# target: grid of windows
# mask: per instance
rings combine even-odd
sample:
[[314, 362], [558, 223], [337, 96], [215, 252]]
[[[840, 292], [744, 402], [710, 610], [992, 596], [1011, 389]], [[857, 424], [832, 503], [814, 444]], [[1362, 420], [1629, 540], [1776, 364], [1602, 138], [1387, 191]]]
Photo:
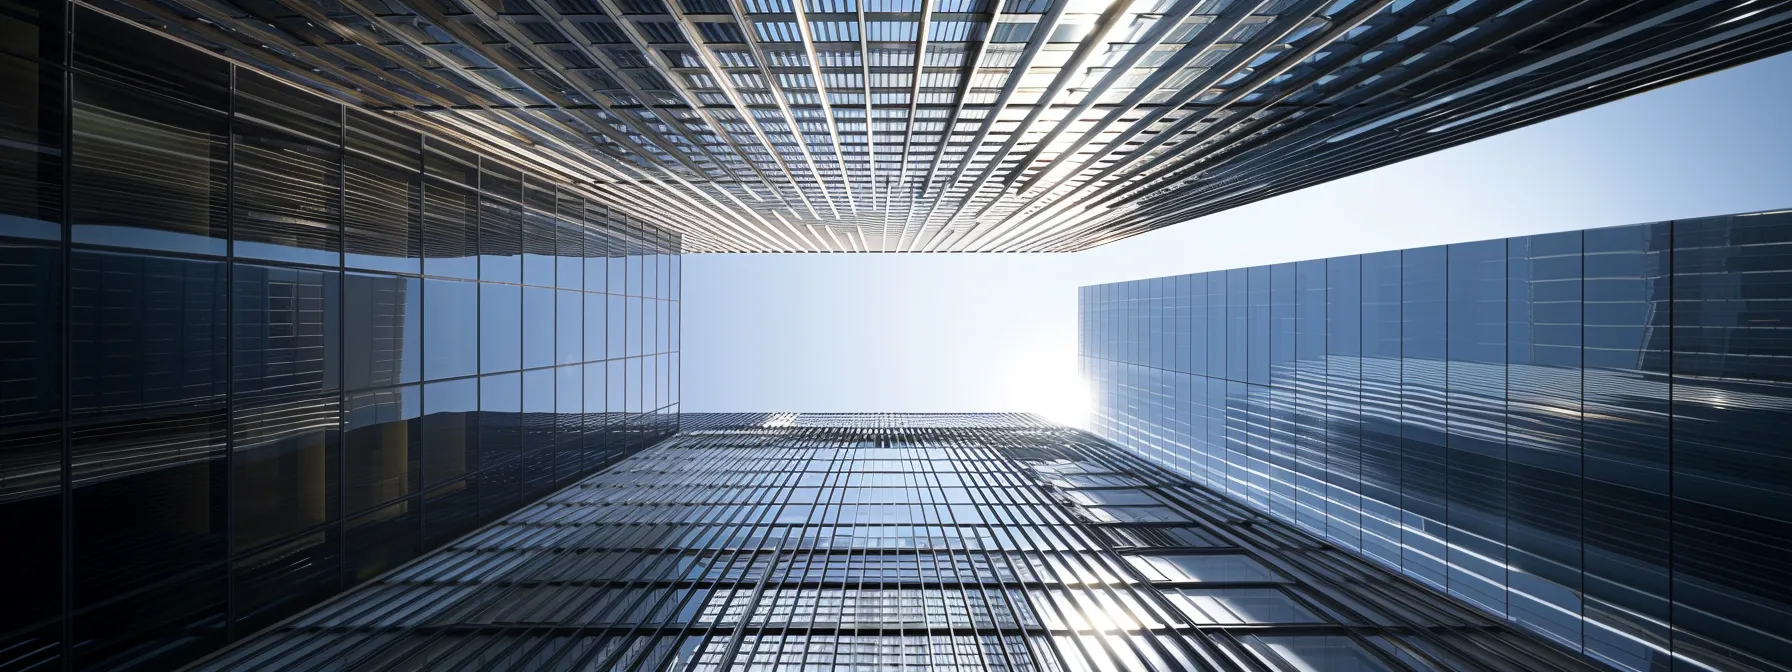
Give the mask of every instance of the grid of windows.
[[593, 181], [619, 208], [686, 234], [686, 249], [702, 251], [1074, 251], [1471, 140], [1784, 50], [1792, 45], [1792, 2], [1785, 0], [1671, 2], [1618, 0], [538, 0], [224, 1], [89, 0], [95, 4], [294, 81], [367, 106], [403, 110]]
[[376, 113], [349, 108], [88, 9], [34, 16], [0, 1], [0, 134], [0, 535], [8, 540], [9, 579], [0, 606], [0, 669], [157, 669], [175, 666], [308, 607], [669, 435], [676, 428], [680, 267], [677, 235], [609, 211], [601, 198], [560, 178], [511, 169], [491, 155]]
[[199, 669], [308, 669], [752, 670], [763, 669], [1096, 670], [1592, 670], [1557, 648], [1501, 628], [1491, 619], [1429, 595], [1422, 589], [1220, 497], [1085, 433], [1014, 415], [937, 415], [685, 415], [695, 427], [205, 662]]
[[1792, 318], [1792, 210], [1537, 235], [1085, 287], [1081, 294], [1081, 364], [1099, 399], [1096, 433], [1251, 506], [1618, 669], [1780, 670], [1792, 660], [1792, 461], [1783, 433], [1792, 405], [1786, 326]]

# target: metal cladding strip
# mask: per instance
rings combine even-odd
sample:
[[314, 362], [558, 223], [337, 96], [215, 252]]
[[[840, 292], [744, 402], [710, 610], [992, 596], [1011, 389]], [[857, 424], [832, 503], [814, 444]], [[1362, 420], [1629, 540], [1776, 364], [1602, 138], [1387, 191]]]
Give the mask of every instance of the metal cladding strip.
[[[732, 79], [719, 64], [691, 20], [678, 6], [678, 2], [666, 2], [665, 7], [672, 15], [696, 55], [716, 77], [716, 86], [742, 116], [742, 124], [747, 126], [780, 168], [788, 182], [813, 218], [822, 219], [820, 214], [791, 167], [789, 159], [779, 151], [766, 133], [760, 120], [743, 100]], [[810, 170], [811, 180], [822, 195], [830, 214], [836, 219], [840, 214], [832, 196], [819, 181], [820, 177], [805, 144], [799, 142], [803, 160]], [[600, 0], [608, 11], [615, 6], [615, 0]]]
[[[1136, 67], [1138, 63], [1186, 20], [1196, 7], [1199, 0], [1177, 0], [1170, 10], [1166, 12], [1138, 42], [1094, 84], [1079, 102], [1064, 114], [1063, 121], [1051, 127], [1020, 162], [1020, 168], [1004, 177], [1003, 190], [1012, 190], [1027, 168], [1033, 165], [1053, 142]], [[1025, 193], [1050, 176], [1052, 166], [1059, 165], [1057, 159], [1080, 150], [1082, 144], [1074, 144], [1064, 152], [1060, 153], [1037, 171], [1017, 193]], [[1111, 111], [1098, 126], [1093, 126], [1079, 138], [1079, 143], [1098, 134], [1112, 120], [1120, 116]], [[1234, 5], [1230, 12], [1236, 22], [1250, 15], [1253, 4], [1241, 2]], [[1168, 76], [1181, 66], [1167, 62], [1154, 68], [1157, 75]], [[1231, 29], [1203, 26], [1202, 33], [1211, 35], [1216, 40]], [[1205, 48], [1184, 46], [1177, 55], [1187, 51], [1191, 57]], [[1144, 99], [1136, 93], [1127, 98]]]
[[[928, 40], [931, 28], [934, 0], [919, 0], [921, 9], [916, 39], [914, 67], [909, 95], [909, 106], [902, 152], [898, 169], [898, 176], [893, 189], [898, 190], [905, 195], [903, 210], [903, 228], [905, 232], [915, 209], [915, 200], [919, 194], [908, 183], [909, 164], [915, 128], [920, 123], [918, 114], [921, 88], [926, 70]], [[883, 228], [887, 237], [890, 209], [885, 208]]]
[[[781, 85], [764, 56], [762, 45], [753, 30], [754, 24], [740, 0], [726, 0], [732, 16], [743, 29], [745, 43], [748, 47], [761, 74], [767, 81], [767, 86], [784, 122], [788, 127], [818, 189], [824, 195], [836, 220], [841, 219], [840, 214], [834, 203], [831, 191], [825, 181], [808, 143], [801, 133], [797, 117], [792, 113], [785, 88]], [[856, 215], [858, 207], [849, 188], [845, 193], [850, 212]], [[683, 20], [685, 16], [674, 8], [676, 16]], [[698, 44], [694, 48], [705, 49], [707, 45]], [[759, 117], [755, 114], [754, 123], [760, 123]], [[838, 142], [834, 146], [838, 151]]]
[[[821, 70], [818, 55], [804, 5], [807, 0], [790, 0], [795, 17], [809, 75], [813, 78], [818, 98], [821, 102], [820, 111], [834, 149], [836, 159], [849, 200], [856, 214], [858, 207], [851, 182], [852, 173], [847, 164], [846, 154], [836, 120], [829, 107], [829, 96], [824, 75]], [[864, 192], [872, 198], [868, 208], [875, 208], [875, 189], [868, 179]], [[755, 40], [755, 35], [749, 33], [746, 38], [750, 41]], [[731, 0], [737, 7], [740, 0]]]
[[[804, 155], [805, 161], [823, 193], [832, 191], [822, 181], [822, 174], [811, 154], [799, 120], [792, 110], [786, 97], [787, 93], [772, 70], [763, 48], [754, 29], [756, 25], [749, 15], [741, 0], [726, 0], [733, 17], [743, 29], [744, 39], [761, 75], [765, 78], [784, 121]], [[850, 175], [844, 165], [844, 153], [835, 131], [831, 115], [827, 115], [829, 136], [843, 180]], [[863, 232], [857, 220], [858, 204], [849, 186], [844, 190], [855, 228]], [[809, 44], [806, 22], [799, 21], [798, 25], [805, 44]], [[808, 58], [813, 59], [813, 49], [811, 45], [804, 51]], [[794, 7], [800, 7], [802, 0], [789, 0]], [[836, 210], [834, 219], [841, 219]], [[696, 48], [707, 48], [701, 44]]]
[[[1264, 31], [1244, 47], [1228, 53], [1221, 65], [1209, 69], [1199, 79], [1185, 87], [1174, 97], [1096, 151], [1090, 162], [1099, 160], [1167, 114], [1206, 92], [1215, 85], [1246, 70], [1251, 63], [1275, 46], [1280, 44], [1330, 3], [1324, 0], [1309, 0], [1304, 5], [1277, 15], [1272, 28]], [[1172, 133], [1165, 131], [1154, 134], [1140, 149], [1129, 151], [1119, 160], [1102, 169], [1095, 177], [1074, 186], [1038, 213], [1027, 210], [1047, 195], [1057, 191], [1057, 185], [1043, 190], [1001, 219], [996, 225], [985, 230], [984, 237], [1010, 226], [1036, 227], [1064, 207], [1080, 200], [1073, 198], [1085, 188], [1126, 167], [1151, 149], [1170, 139]], [[1356, 23], [1382, 10], [1393, 0], [1373, 0], [1355, 11]], [[1200, 112], [1190, 112], [1175, 123], [1206, 117]], [[1017, 229], [1009, 229], [992, 240], [1000, 241], [1010, 238]], [[1314, 39], [1308, 49], [1324, 46], [1326, 41]], [[955, 246], [960, 251], [972, 251], [970, 244]], [[1300, 59], [1286, 59], [1291, 63], [1298, 63]]]
[[[677, 76], [665, 54], [655, 48], [613, 0], [592, 0], [597, 3], [633, 47], [642, 53], [644, 59], [653, 65], [657, 75], [682, 96], [686, 97], [687, 104], [736, 155], [745, 162], [780, 202], [794, 209], [780, 185], [767, 178], [749, 152], [742, 148], [723, 124], [710, 113], [706, 107], [676, 80]], [[681, 15], [679, 22], [683, 39], [692, 49], [704, 71], [722, 87], [727, 86], [726, 71], [716, 63], [697, 33]], [[729, 86], [722, 90], [732, 112], [746, 118], [750, 118], [749, 110]], [[749, 119], [748, 125], [767, 153], [776, 157], [776, 153], [768, 140]], [[814, 212], [802, 190], [797, 189], [804, 208]], [[784, 166], [785, 177], [794, 185], [794, 179]], [[790, 244], [795, 245], [781, 230], [777, 233]], [[767, 227], [777, 231], [776, 227], [765, 221]]]
[[[1038, 23], [1021, 55], [1012, 68], [997, 99], [981, 123], [978, 131], [951, 178], [942, 185], [940, 196], [929, 205], [927, 215], [923, 220], [922, 231], [925, 235], [931, 227], [933, 232], [922, 251], [932, 252], [949, 237], [950, 218], [936, 227], [931, 226], [935, 212], [942, 202], [950, 198], [949, 192], [955, 189], [972, 162], [976, 160], [984, 141], [1005, 109], [1038, 54], [1056, 28], [1068, 5], [1065, 0], [1057, 0]], [[959, 198], [961, 203], [976, 196], [972, 191]], [[996, 27], [993, 23], [988, 29], [992, 34]], [[992, 165], [984, 170], [993, 170]]]
[[[937, 198], [943, 198], [948, 185], [941, 184], [936, 192], [934, 179], [962, 115], [972, 87], [972, 83], [987, 51], [988, 41], [971, 43], [975, 54], [967, 59], [959, 85], [956, 89], [954, 108], [946, 119], [947, 127], [943, 132], [917, 197], [926, 200], [931, 193]], [[912, 238], [909, 233], [916, 208], [911, 208], [894, 251], [911, 252], [915, 243], [919, 238], [919, 229]], [[1002, 15], [1002, 11], [1008, 0], [991, 0], [991, 9], [986, 19], [986, 24], [992, 26], [997, 25]], [[970, 161], [978, 146], [973, 143], [958, 160], [956, 167]], [[930, 222], [924, 217], [918, 224], [923, 230]]]
[[[977, 198], [991, 177], [1001, 168], [1016, 145], [1023, 139], [1040, 117], [1053, 103], [1069, 82], [1078, 75], [1087, 59], [1098, 45], [1105, 44], [1109, 34], [1119, 22], [1119, 18], [1131, 13], [1134, 0], [1122, 0], [1111, 5], [1098, 18], [1094, 29], [1077, 46], [1068, 62], [1061, 66], [1046, 90], [1030, 108], [1027, 115], [1001, 146], [985, 168], [975, 179], [966, 199], [961, 200], [948, 221], [957, 220], [973, 200]], [[1005, 180], [991, 199], [973, 215], [973, 220], [982, 217], [992, 205], [1003, 199], [1008, 181]], [[1026, 164], [1024, 160], [1012, 169], [1015, 174], [1023, 172]], [[1060, 126], [1073, 122], [1072, 117], [1066, 116], [1059, 121]], [[974, 240], [986, 234], [989, 229], [985, 230], [966, 240]]]

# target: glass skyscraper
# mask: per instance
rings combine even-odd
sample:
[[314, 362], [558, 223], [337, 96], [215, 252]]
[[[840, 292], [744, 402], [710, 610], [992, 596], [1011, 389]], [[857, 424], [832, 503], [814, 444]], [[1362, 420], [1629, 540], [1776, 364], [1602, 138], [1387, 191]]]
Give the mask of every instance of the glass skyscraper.
[[[370, 0], [81, 0], [284, 81], [488, 145], [493, 150], [563, 174], [648, 221], [680, 233], [687, 252], [1060, 252], [1080, 250], [1536, 122], [1792, 48], [1792, 2], [1783, 0]], [[8, 15], [40, 14], [54, 50], [63, 0], [4, 0]]]
[[1605, 664], [1625, 670], [1762, 670], [1792, 664], [1792, 455], [1786, 435], [1792, 404], [1787, 326], [1792, 323], [1792, 210], [1584, 230], [1331, 258], [1085, 287], [1080, 296], [1082, 366], [1098, 397], [1095, 433], [1249, 506]]
[[1088, 434], [1021, 415], [685, 414], [682, 433], [203, 663], [200, 670], [869, 670], [1164, 671], [1595, 670], [1572, 654], [1449, 601]]
[[[288, 616], [579, 479], [676, 430], [679, 234], [635, 220], [565, 177], [529, 171], [460, 141], [322, 98], [88, 9], [74, 11], [74, 35], [26, 30], [13, 3], [0, 2], [6, 53], [0, 58], [0, 400], [0, 532], [8, 571], [0, 597], [0, 670], [169, 669]], [[19, 58], [29, 38], [73, 60]]]

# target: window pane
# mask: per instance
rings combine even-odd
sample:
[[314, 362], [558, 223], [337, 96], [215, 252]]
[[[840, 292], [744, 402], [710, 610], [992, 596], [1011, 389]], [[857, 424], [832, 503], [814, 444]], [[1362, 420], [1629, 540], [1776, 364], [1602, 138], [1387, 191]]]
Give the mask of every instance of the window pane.
[[1283, 580], [1251, 557], [1241, 555], [1203, 554], [1199, 555], [1144, 555], [1128, 556], [1128, 561], [1152, 581], [1180, 582], [1279, 582]]
[[350, 390], [417, 382], [421, 376], [422, 281], [412, 278], [354, 273], [347, 273], [344, 282], [344, 332], [345, 382]]
[[557, 355], [554, 363], [563, 364], [577, 363], [585, 359], [582, 352], [583, 340], [582, 334], [583, 322], [582, 311], [584, 300], [582, 292], [570, 290], [559, 290], [556, 312], [556, 347]]
[[555, 336], [558, 326], [555, 320], [556, 291], [548, 288], [524, 287], [523, 339], [523, 367], [535, 368], [554, 364], [555, 356]]
[[76, 605], [85, 606], [208, 563], [224, 560], [224, 475], [222, 469], [226, 427], [225, 263], [92, 252], [75, 252], [72, 258], [71, 409], [76, 491]]
[[520, 368], [522, 360], [522, 288], [512, 285], [480, 284], [480, 372], [485, 373], [514, 370]]
[[293, 395], [269, 399], [247, 400], [239, 398], [233, 411], [234, 447], [232, 462], [236, 535], [233, 551], [239, 552], [313, 528], [336, 519], [339, 427], [339, 397], [333, 393], [321, 395]]
[[482, 161], [480, 175], [480, 207], [478, 248], [480, 260], [479, 277], [484, 280], [518, 283], [522, 281], [521, 263], [522, 243], [522, 191], [521, 174], [504, 166], [488, 161]]
[[423, 419], [424, 449], [422, 469], [424, 487], [428, 488], [440, 482], [461, 477], [477, 468], [477, 422], [479, 406], [479, 388], [477, 378], [453, 381], [427, 384], [424, 389], [424, 415]]
[[1353, 640], [1343, 636], [1305, 635], [1287, 635], [1283, 636], [1248, 636], [1244, 638], [1246, 645], [1268, 664], [1274, 667], [1302, 672], [1382, 672], [1391, 669], [1384, 663], [1370, 655]]
[[532, 176], [525, 178], [524, 200], [525, 204], [522, 234], [523, 282], [530, 285], [554, 286], [556, 282], [555, 256], [558, 248], [555, 215], [555, 193], [553, 185]]
[[1289, 624], [1322, 622], [1319, 618], [1297, 603], [1288, 594], [1274, 588], [1238, 588], [1234, 589], [1188, 589], [1166, 590], [1164, 595], [1195, 625], [1260, 624]]
[[242, 257], [330, 266], [340, 265], [340, 207], [342, 199], [340, 169], [340, 107], [244, 70], [239, 76], [235, 105], [233, 190], [235, 254]]
[[396, 388], [348, 394], [344, 427], [343, 510], [350, 516], [418, 492], [422, 452], [421, 391], [416, 385]]
[[242, 395], [297, 394], [333, 391], [339, 388], [340, 363], [339, 354], [340, 321], [339, 272], [236, 264], [234, 271], [234, 317], [233, 336], [235, 390]]
[[74, 141], [71, 192], [73, 240], [98, 244], [223, 256], [226, 252], [227, 118], [222, 114], [90, 76], [76, 75], [74, 82]]
[[[344, 177], [346, 183], [344, 225], [345, 264], [350, 267], [410, 273], [419, 273], [422, 253], [422, 179], [417, 167], [400, 167], [352, 152], [345, 158]], [[350, 133], [351, 149], [361, 136]]]
[[433, 380], [474, 374], [478, 367], [478, 340], [477, 283], [439, 280], [426, 280], [424, 313], [426, 324], [426, 340], [424, 357], [426, 378]]
[[584, 261], [586, 238], [584, 221], [586, 206], [584, 199], [562, 189], [558, 194], [556, 225], [556, 285], [562, 289], [584, 289]]

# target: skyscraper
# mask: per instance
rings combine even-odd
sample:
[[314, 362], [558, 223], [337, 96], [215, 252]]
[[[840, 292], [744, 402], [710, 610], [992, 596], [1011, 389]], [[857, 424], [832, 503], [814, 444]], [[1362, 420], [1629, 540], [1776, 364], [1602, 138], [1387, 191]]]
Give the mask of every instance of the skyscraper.
[[[679, 232], [687, 251], [1075, 251], [1488, 135], [1782, 51], [1792, 42], [1792, 5], [1782, 0], [497, 0], [269, 1], [89, 0], [89, 5], [151, 26], [259, 71], [366, 109], [402, 118], [526, 168], [563, 176], [654, 224]], [[25, 0], [37, 8], [52, 52], [60, 41], [60, 1]]]
[[[76, 39], [49, 29], [33, 31], [14, 3], [0, 3], [0, 78], [0, 347], [0, 524], [8, 573], [0, 600], [0, 669], [166, 669], [256, 631], [613, 462], [676, 430], [680, 239], [561, 177], [531, 172], [459, 142], [316, 96], [86, 8], [73, 11]], [[12, 54], [35, 37], [47, 55], [72, 54], [33, 62]]]
[[931, 670], [1594, 670], [1591, 664], [1323, 544], [1094, 437], [1023, 415], [685, 414], [682, 433], [453, 544], [208, 660], [197, 669], [534, 670], [926, 669]]
[[1086, 287], [1081, 291], [1082, 363], [1098, 395], [1095, 432], [1234, 499], [1618, 669], [1780, 670], [1792, 660], [1792, 556], [1791, 456], [1783, 432], [1792, 411], [1792, 376], [1784, 365], [1792, 294], [1792, 210], [1585, 230], [1365, 254]]

